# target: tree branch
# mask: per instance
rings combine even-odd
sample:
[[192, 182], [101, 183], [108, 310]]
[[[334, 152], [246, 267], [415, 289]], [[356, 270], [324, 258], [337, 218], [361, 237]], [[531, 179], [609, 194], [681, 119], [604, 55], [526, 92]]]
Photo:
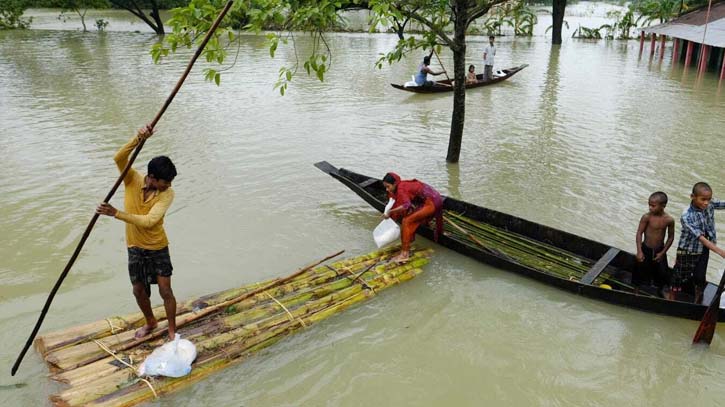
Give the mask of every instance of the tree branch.
[[489, 3], [483, 4], [472, 8], [469, 12], [469, 17], [465, 27], [467, 27], [474, 21], [479, 18], [486, 14], [492, 7], [509, 1], [511, 0], [493, 0]]
[[[407, 17], [416, 21], [426, 26], [444, 41], [448, 47], [452, 47], [454, 44], [448, 35], [444, 32], [442, 28], [438, 27], [430, 21], [415, 11], [410, 11], [400, 8], [396, 4], [390, 5], [395, 8]], [[508, 0], [501, 0], [506, 1]]]

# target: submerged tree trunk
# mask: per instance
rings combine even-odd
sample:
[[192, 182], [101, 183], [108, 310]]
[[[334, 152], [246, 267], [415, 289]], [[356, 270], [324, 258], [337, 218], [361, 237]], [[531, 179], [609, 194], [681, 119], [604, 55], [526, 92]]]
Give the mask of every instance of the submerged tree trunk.
[[159, 8], [157, 0], [151, 0], [152, 8], [150, 15], [154, 20], [156, 24], [155, 30], [156, 34], [162, 35], [165, 34], [164, 26], [159, 14]]
[[465, 66], [466, 46], [465, 38], [468, 19], [468, 7], [465, 1], [458, 0], [455, 4], [454, 37], [452, 47], [454, 63], [454, 89], [453, 108], [448, 151], [446, 160], [451, 163], [459, 162], [465, 118], [465, 84], [466, 70]]
[[150, 13], [149, 13], [153, 20], [149, 19], [144, 12], [135, 1], [121, 0], [109, 0], [114, 5], [128, 11], [143, 21], [154, 30], [156, 34], [161, 35], [165, 34], [164, 26], [159, 14], [158, 2], [154, 0], [151, 1], [152, 9]]
[[562, 29], [563, 23], [566, 4], [566, 0], [553, 0], [552, 11], [552, 17], [553, 21], [552, 30], [552, 44], [562, 44]]

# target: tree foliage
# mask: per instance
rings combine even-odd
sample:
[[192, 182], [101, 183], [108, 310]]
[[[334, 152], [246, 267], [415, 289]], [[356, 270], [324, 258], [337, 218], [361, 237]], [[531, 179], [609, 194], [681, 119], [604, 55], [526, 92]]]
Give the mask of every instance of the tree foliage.
[[23, 18], [23, 14], [30, 4], [25, 0], [0, 0], [0, 29], [5, 29], [28, 28], [33, 18]]

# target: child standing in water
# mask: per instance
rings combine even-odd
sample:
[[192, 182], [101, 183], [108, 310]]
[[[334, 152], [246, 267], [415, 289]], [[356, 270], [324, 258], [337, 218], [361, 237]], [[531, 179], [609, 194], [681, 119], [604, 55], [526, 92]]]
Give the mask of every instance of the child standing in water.
[[[649, 211], [641, 217], [636, 236], [637, 257], [638, 264], [635, 272], [632, 276], [632, 282], [635, 287], [642, 285], [649, 285], [653, 283], [659, 288], [664, 287], [668, 266], [666, 254], [674, 240], [674, 219], [664, 211], [668, 201], [667, 194], [659, 191], [651, 194], [648, 201]], [[665, 235], [668, 237], [665, 243]]]

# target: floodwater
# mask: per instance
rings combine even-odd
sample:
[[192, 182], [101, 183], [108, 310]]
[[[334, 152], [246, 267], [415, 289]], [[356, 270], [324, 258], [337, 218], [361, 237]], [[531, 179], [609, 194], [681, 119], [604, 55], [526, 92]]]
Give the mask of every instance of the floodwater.
[[[563, 46], [552, 48], [545, 37], [499, 39], [497, 66], [530, 65], [508, 82], [468, 92], [466, 124], [460, 165], [445, 163], [452, 97], [414, 95], [394, 90], [388, 83], [408, 80], [418, 62], [417, 55], [378, 71], [372, 63], [396, 42], [394, 35], [332, 34], [333, 67], [324, 83], [299, 75], [284, 98], [272, 88], [279, 67], [294, 60], [294, 51], [282, 48], [272, 60], [262, 38], [244, 36], [237, 63], [223, 74], [221, 87], [203, 81], [200, 62], [150, 138], [135, 167], [140, 169], [153, 155], [168, 154], [177, 164], [176, 199], [166, 220], [175, 271], [173, 282], [179, 300], [290, 273], [302, 265], [344, 248], [350, 256], [374, 250], [371, 232], [380, 217], [349, 190], [311, 165], [320, 160], [379, 177], [389, 170], [426, 181], [443, 193], [633, 251], [635, 230], [650, 193], [660, 189], [671, 195], [668, 209], [676, 218], [687, 204], [693, 182], [709, 181], [717, 196], [725, 197], [725, 169], [722, 165], [725, 101], [713, 72], [698, 80], [694, 70], [671, 65], [669, 45], [663, 61], [638, 56], [638, 41], [579, 41], [567, 37]], [[724, 398], [725, 328], [720, 327], [709, 350], [690, 347], [697, 322], [644, 313], [588, 300], [482, 264], [421, 239], [418, 244], [436, 248], [432, 262], [418, 278], [283, 341], [193, 387], [149, 404], [160, 406], [439, 406], [505, 405], [509, 406], [716, 405]], [[189, 52], [154, 66], [147, 52], [157, 38], [145, 32], [83, 33], [56, 29], [0, 32], [0, 156], [0, 344], [0, 405], [43, 405], [60, 386], [47, 380], [47, 369], [32, 349], [14, 378], [8, 373], [54, 283], [96, 207], [118, 175], [111, 156], [140, 126], [152, 118], [183, 71]], [[42, 329], [51, 330], [136, 310], [127, 277], [123, 224], [105, 217], [99, 221], [51, 309]], [[469, 62], [478, 65], [485, 38], [472, 37], [469, 48]], [[718, 280], [723, 261], [712, 259], [709, 279]], [[718, 231], [725, 241], [725, 219], [720, 214]], [[125, 21], [118, 15], [108, 29]], [[111, 203], [122, 204], [122, 190]]]

